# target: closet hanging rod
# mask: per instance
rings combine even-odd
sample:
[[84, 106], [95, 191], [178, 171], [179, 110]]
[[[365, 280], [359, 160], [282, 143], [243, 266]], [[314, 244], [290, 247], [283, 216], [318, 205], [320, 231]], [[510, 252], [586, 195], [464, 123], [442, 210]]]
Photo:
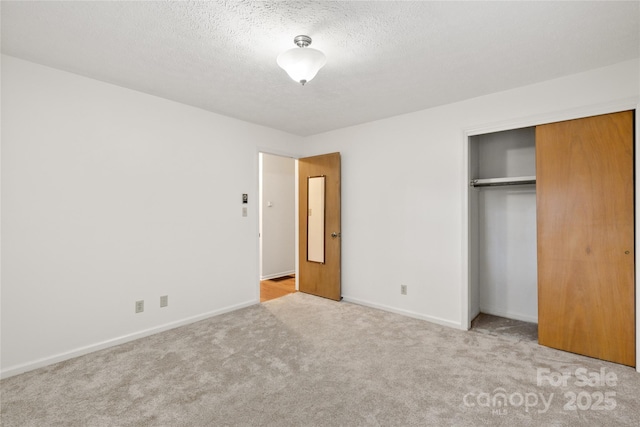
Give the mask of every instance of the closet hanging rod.
[[521, 177], [509, 177], [499, 178], [477, 179], [472, 180], [469, 184], [473, 187], [500, 186], [515, 185], [536, 184], [536, 176], [523, 176]]

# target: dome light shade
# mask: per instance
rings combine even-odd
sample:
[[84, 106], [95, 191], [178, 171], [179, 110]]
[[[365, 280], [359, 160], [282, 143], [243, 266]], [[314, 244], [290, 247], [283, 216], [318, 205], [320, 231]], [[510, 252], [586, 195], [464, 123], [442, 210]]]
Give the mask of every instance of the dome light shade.
[[297, 36], [293, 41], [300, 47], [288, 50], [279, 55], [277, 59], [278, 65], [285, 70], [292, 79], [304, 85], [315, 77], [318, 72], [326, 63], [326, 58], [324, 54], [318, 50], [306, 47], [311, 43], [311, 38], [307, 36]]

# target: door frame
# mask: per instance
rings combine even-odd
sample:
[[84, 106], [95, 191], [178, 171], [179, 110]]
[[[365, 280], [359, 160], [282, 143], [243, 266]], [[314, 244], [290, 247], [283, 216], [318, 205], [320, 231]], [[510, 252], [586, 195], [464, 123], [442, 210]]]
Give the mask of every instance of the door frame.
[[[462, 204], [462, 223], [461, 302], [461, 318], [460, 325], [462, 329], [469, 330], [471, 326], [470, 309], [471, 284], [470, 269], [470, 220], [469, 209], [470, 183], [469, 169], [470, 137], [490, 133], [535, 126], [543, 124], [623, 111], [628, 110], [636, 110], [635, 121], [635, 168], [634, 175], [636, 183], [640, 183], [640, 100], [637, 96], [612, 102], [573, 109], [553, 112], [546, 114], [513, 119], [498, 123], [491, 123], [462, 129]], [[637, 314], [640, 307], [640, 292], [638, 292], [638, 274], [636, 273], [634, 284], [636, 291], [636, 371], [640, 373], [640, 318]], [[635, 192], [635, 229], [640, 231], [640, 185], [636, 185]], [[640, 265], [640, 239], [636, 236], [635, 243], [636, 265]]]
[[256, 254], [255, 265], [256, 277], [255, 290], [256, 294], [255, 299], [256, 303], [260, 303], [260, 271], [261, 253], [259, 229], [260, 231], [260, 217], [259, 194], [260, 188], [259, 184], [260, 180], [260, 175], [259, 158], [261, 153], [284, 157], [292, 158], [295, 163], [294, 173], [296, 178], [294, 190], [295, 216], [294, 225], [295, 229], [294, 233], [295, 239], [294, 247], [295, 255], [294, 263], [295, 273], [295, 290], [299, 289], [299, 258], [298, 254], [299, 244], [299, 236], [298, 227], [299, 223], [298, 216], [298, 203], [299, 199], [298, 190], [298, 159], [304, 156], [299, 153], [294, 153], [263, 147], [257, 147], [254, 164], [256, 175], [254, 189], [256, 209], [254, 211], [255, 219], [253, 223], [255, 228], [256, 244]]

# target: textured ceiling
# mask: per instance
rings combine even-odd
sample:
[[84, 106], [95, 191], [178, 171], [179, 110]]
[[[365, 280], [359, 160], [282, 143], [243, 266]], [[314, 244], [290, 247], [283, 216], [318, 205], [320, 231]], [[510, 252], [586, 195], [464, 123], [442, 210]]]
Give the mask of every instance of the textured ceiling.
[[[2, 52], [17, 57], [209, 110], [217, 113], [301, 135], [308, 135], [457, 101], [640, 57], [640, 2], [626, 2], [400, 2], [258, 1], [160, 2], [61, 2], [1, 1]], [[325, 52], [328, 64], [304, 87], [294, 82], [276, 65], [276, 55], [294, 46], [292, 37], [302, 33], [313, 37], [312, 47]]]

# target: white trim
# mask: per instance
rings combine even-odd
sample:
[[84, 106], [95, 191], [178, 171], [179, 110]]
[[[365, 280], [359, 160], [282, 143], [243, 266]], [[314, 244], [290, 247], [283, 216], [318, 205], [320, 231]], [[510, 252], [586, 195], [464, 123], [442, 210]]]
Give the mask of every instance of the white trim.
[[[466, 128], [462, 130], [463, 135], [462, 140], [463, 147], [462, 184], [462, 249], [461, 272], [463, 285], [461, 291], [461, 325], [466, 329], [470, 329], [469, 306], [470, 279], [469, 274], [469, 207], [468, 203], [470, 186], [469, 165], [469, 137], [489, 133], [528, 127], [544, 124], [628, 110], [636, 110], [636, 136], [635, 147], [636, 161], [635, 180], [638, 184], [640, 177], [640, 142], [637, 137], [640, 133], [640, 121], [638, 117], [640, 110], [640, 98], [635, 96], [606, 103], [593, 105], [567, 110], [554, 112], [495, 123]], [[640, 316], [636, 316], [636, 371], [640, 373]], [[635, 212], [640, 212], [640, 185], [636, 184], [635, 205]], [[636, 235], [635, 249], [636, 259], [636, 265], [640, 265], [640, 243]], [[640, 305], [640, 292], [638, 292], [638, 281], [636, 276], [634, 285], [636, 289], [636, 314]], [[640, 230], [640, 215], [636, 214], [636, 230]]]
[[203, 320], [219, 315], [258, 304], [260, 301], [253, 300], [243, 303], [227, 307], [158, 326], [112, 339], [107, 340], [58, 354], [4, 369], [0, 373], [0, 378], [4, 379], [13, 376], [29, 371], [74, 358], [132, 341]]
[[427, 321], [440, 325], [453, 328], [460, 330], [467, 330], [461, 323], [456, 322], [434, 316], [430, 316], [418, 313], [412, 311], [399, 309], [392, 307], [363, 300], [346, 296], [343, 296], [343, 301], [389, 312], [409, 317]]
[[295, 173], [294, 171], [295, 179], [294, 189], [295, 193], [294, 197], [295, 203], [295, 217], [294, 221], [295, 231], [295, 244], [294, 242], [295, 258], [295, 289], [299, 292], [299, 249], [300, 245], [299, 236], [299, 179], [298, 175], [299, 173], [299, 162], [297, 158], [295, 161]]
[[532, 116], [481, 125], [463, 129], [467, 137], [502, 131], [524, 128], [545, 124], [611, 113], [629, 110], [633, 110], [638, 108], [638, 97], [630, 97], [602, 104], [591, 105], [569, 110], [564, 110]]
[[261, 280], [268, 280], [276, 278], [278, 278], [295, 274], [296, 270], [295, 269], [293, 270], [271, 274], [264, 276], [261, 277]]
[[282, 157], [286, 157], [294, 159], [298, 159], [298, 158], [302, 157], [302, 155], [298, 153], [293, 153], [279, 150], [266, 147], [257, 147], [257, 153], [261, 153], [273, 155]]
[[469, 249], [469, 234], [470, 226], [469, 203], [470, 176], [469, 169], [469, 139], [471, 135], [470, 131], [463, 131], [462, 140], [463, 138], [462, 173], [462, 199], [461, 203], [462, 209], [462, 228], [461, 232], [462, 236], [461, 249], [461, 274], [462, 278], [461, 283], [461, 325], [463, 329], [469, 330], [471, 326], [470, 309], [470, 288]]

